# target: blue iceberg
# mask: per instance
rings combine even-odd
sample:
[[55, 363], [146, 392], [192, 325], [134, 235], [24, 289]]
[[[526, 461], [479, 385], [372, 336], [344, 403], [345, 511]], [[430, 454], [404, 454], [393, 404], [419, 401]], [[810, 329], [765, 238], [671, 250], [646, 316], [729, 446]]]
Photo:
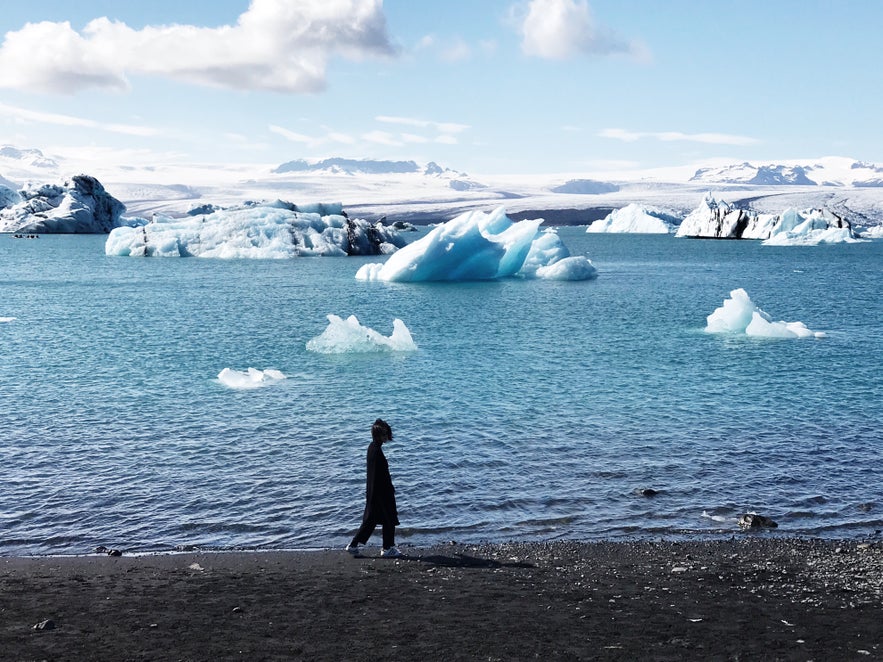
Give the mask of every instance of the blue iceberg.
[[572, 256], [554, 229], [540, 230], [542, 219], [526, 220], [514, 222], [507, 216], [502, 206], [489, 213], [477, 211], [468, 212], [434, 228], [424, 237], [397, 251], [384, 263], [374, 263], [363, 265], [356, 274], [356, 279], [405, 282], [490, 280], [509, 277], [538, 278], [553, 280], [587, 280], [597, 277], [597, 271], [588, 258], [581, 256]]

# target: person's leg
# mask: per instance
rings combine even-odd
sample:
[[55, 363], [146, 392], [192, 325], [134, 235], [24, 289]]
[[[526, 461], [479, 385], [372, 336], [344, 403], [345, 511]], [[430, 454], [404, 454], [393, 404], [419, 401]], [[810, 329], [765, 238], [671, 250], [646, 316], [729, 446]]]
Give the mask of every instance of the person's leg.
[[395, 546], [395, 525], [393, 524], [384, 523], [382, 529], [383, 544], [382, 542], [383, 549], [388, 549]]
[[368, 540], [376, 527], [376, 521], [371, 518], [365, 518], [362, 523], [359, 529], [354, 536], [350, 545], [361, 545], [367, 543]]

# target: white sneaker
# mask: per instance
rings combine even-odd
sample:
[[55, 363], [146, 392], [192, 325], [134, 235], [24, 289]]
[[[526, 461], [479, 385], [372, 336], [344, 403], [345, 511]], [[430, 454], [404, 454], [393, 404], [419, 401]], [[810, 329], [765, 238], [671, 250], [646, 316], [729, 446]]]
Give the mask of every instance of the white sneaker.
[[353, 544], [351, 543], [346, 546], [345, 550], [353, 556], [361, 556], [360, 548], [358, 544]]
[[392, 558], [401, 557], [402, 553], [394, 546], [390, 547], [390, 548], [382, 550], [380, 556], [384, 558]]

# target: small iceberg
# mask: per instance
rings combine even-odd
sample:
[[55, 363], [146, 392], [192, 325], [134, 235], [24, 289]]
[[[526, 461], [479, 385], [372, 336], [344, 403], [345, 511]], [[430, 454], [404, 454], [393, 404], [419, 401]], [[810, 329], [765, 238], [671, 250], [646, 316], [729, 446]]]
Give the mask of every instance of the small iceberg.
[[586, 233], [622, 233], [645, 234], [669, 234], [675, 231], [679, 222], [678, 218], [654, 208], [646, 208], [634, 203], [631, 203], [622, 208], [613, 211], [603, 219], [594, 222], [587, 228]]
[[705, 331], [709, 333], [742, 333], [748, 336], [772, 338], [825, 338], [826, 333], [809, 330], [803, 322], [772, 321], [771, 317], [755, 305], [743, 288], [732, 290], [729, 299], [724, 300], [723, 305], [708, 316]]
[[224, 368], [219, 374], [217, 378], [223, 385], [229, 388], [237, 390], [247, 390], [254, 389], [269, 385], [280, 381], [286, 379], [286, 376], [280, 371], [273, 369], [261, 370], [249, 367], [246, 371], [240, 371], [229, 368]]
[[364, 353], [394, 351], [403, 352], [414, 351], [418, 349], [412, 338], [410, 331], [400, 319], [393, 319], [393, 333], [387, 337], [372, 329], [361, 324], [354, 314], [344, 320], [333, 313], [326, 316], [329, 324], [323, 333], [307, 342], [306, 347], [308, 351], [327, 354]]
[[8, 323], [16, 320], [16, 318], [14, 317], [0, 317], [0, 323]]

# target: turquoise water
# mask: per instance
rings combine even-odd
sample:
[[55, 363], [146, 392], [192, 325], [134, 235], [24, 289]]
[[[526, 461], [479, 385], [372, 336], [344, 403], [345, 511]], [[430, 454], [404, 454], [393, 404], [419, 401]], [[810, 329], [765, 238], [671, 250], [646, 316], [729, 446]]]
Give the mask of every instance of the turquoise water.
[[[357, 267], [376, 258], [305, 258], [282, 261], [114, 258], [103, 255], [104, 236], [48, 236], [28, 241], [0, 235], [0, 319], [0, 353], [0, 554], [87, 553], [99, 544], [137, 552], [189, 548], [302, 548], [344, 545], [358, 525], [364, 498], [364, 454], [371, 422], [380, 415], [391, 423], [396, 437], [386, 450], [398, 493], [401, 543], [732, 535], [737, 515], [757, 510], [780, 523], [775, 535], [874, 537], [883, 527], [883, 297], [883, 242], [815, 247], [764, 247], [755, 242], [693, 241], [663, 236], [587, 235], [582, 228], [562, 228], [561, 236], [574, 253], [588, 254], [599, 271], [598, 280], [578, 283], [512, 280], [476, 283], [391, 284], [355, 281]], [[801, 321], [829, 336], [822, 340], [769, 340], [705, 334], [705, 318], [738, 286], [776, 320]], [[357, 316], [363, 324], [389, 336], [394, 317], [404, 320], [420, 350], [412, 353], [325, 355], [305, 351], [306, 342], [324, 331], [328, 313]], [[221, 369], [280, 369], [289, 379], [251, 391], [230, 390], [216, 380]], [[653, 499], [635, 493], [643, 487], [660, 491]]]

